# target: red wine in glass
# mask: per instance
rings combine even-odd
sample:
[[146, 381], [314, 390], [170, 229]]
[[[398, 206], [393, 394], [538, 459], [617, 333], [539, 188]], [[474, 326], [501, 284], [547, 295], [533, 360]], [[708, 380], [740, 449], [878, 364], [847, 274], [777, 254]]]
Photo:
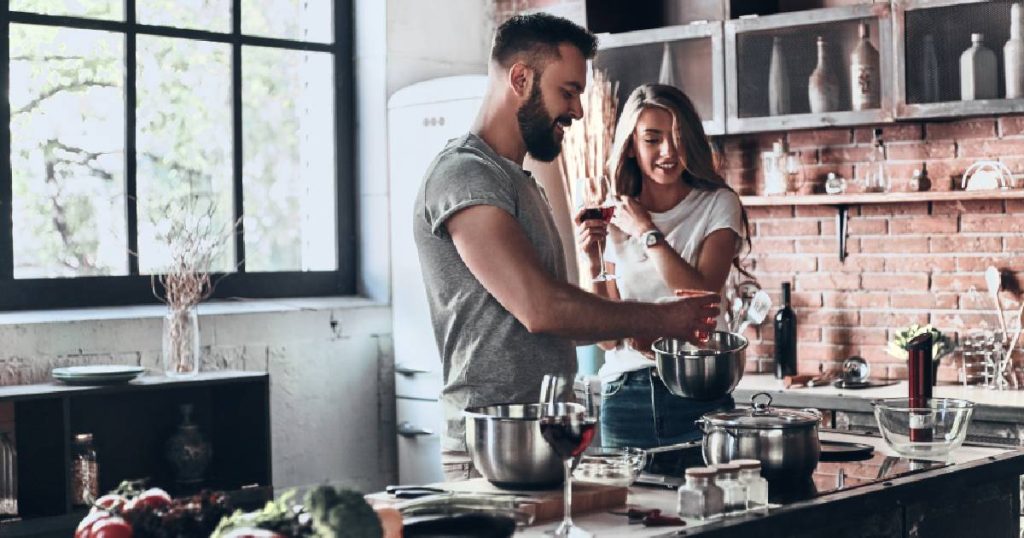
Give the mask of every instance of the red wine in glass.
[[578, 456], [585, 450], [595, 436], [596, 418], [584, 418], [567, 415], [560, 416], [545, 416], [540, 419], [540, 428], [542, 435], [552, 448], [563, 460]]
[[585, 208], [581, 215], [581, 220], [595, 220], [599, 219], [608, 222], [614, 214], [615, 206], [613, 205], [606, 206]]

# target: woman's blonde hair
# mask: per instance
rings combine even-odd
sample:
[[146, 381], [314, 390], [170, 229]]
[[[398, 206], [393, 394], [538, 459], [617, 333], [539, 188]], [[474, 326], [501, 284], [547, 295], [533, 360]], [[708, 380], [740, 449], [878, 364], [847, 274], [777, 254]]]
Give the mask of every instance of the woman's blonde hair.
[[[635, 157], [629, 155], [639, 117], [644, 110], [654, 108], [666, 110], [673, 119], [672, 135], [674, 144], [684, 157], [684, 169], [681, 180], [691, 188], [711, 191], [725, 188], [736, 193], [717, 171], [713, 152], [704, 131], [701, 119], [690, 99], [677, 87], [661, 84], [647, 84], [637, 87], [626, 99], [616, 127], [608, 167], [615, 195], [639, 196], [643, 185], [643, 175]], [[741, 216], [747, 248], [750, 248], [749, 222], [745, 209], [741, 206]], [[741, 267], [739, 256], [733, 259], [733, 264], [743, 275], [751, 275]]]

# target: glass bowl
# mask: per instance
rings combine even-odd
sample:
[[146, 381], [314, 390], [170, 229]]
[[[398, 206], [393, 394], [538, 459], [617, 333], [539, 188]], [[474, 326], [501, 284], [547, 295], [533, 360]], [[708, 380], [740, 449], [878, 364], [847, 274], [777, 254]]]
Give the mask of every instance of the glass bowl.
[[[946, 398], [935, 398], [927, 399], [924, 405], [912, 406], [910, 399], [882, 399], [873, 403], [876, 420], [883, 438], [892, 449], [901, 455], [909, 458], [938, 459], [945, 458], [952, 451], [960, 447], [964, 442], [974, 407], [973, 403], [966, 400]], [[923, 437], [931, 440], [911, 440], [911, 426], [915, 430], [923, 433]]]
[[645, 464], [646, 454], [644, 450], [638, 448], [590, 447], [580, 457], [573, 474], [574, 479], [587, 482], [626, 487], [630, 486], [634, 483]]

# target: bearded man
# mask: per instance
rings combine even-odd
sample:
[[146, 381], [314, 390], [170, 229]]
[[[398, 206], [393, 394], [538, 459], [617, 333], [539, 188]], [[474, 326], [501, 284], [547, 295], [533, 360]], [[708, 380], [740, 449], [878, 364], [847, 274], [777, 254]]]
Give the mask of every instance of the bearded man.
[[477, 477], [466, 451], [462, 411], [471, 406], [537, 402], [544, 374], [575, 375], [576, 368], [575, 342], [670, 336], [696, 341], [714, 329], [718, 297], [712, 294], [656, 304], [615, 302], [587, 293], [567, 282], [565, 257], [547, 199], [538, 182], [521, 167], [527, 152], [539, 161], [553, 161], [560, 152], [564, 129], [583, 114], [580, 96], [586, 85], [586, 62], [596, 54], [596, 36], [565, 19], [545, 14], [515, 16], [497, 28], [491, 52], [488, 89], [471, 132], [450, 141], [429, 166], [415, 202], [414, 235], [423, 272], [434, 331], [443, 364], [444, 387], [440, 396], [446, 418], [442, 441], [442, 461], [447, 480]]

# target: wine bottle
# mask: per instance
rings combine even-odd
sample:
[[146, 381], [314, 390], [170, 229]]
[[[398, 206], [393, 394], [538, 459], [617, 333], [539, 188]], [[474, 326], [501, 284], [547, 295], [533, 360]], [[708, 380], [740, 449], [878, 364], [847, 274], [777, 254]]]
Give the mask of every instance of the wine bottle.
[[774, 319], [775, 350], [774, 355], [776, 366], [776, 377], [780, 379], [785, 376], [796, 375], [797, 371], [797, 323], [796, 316], [791, 306], [791, 284], [785, 281], [782, 285], [782, 306], [777, 312]]

